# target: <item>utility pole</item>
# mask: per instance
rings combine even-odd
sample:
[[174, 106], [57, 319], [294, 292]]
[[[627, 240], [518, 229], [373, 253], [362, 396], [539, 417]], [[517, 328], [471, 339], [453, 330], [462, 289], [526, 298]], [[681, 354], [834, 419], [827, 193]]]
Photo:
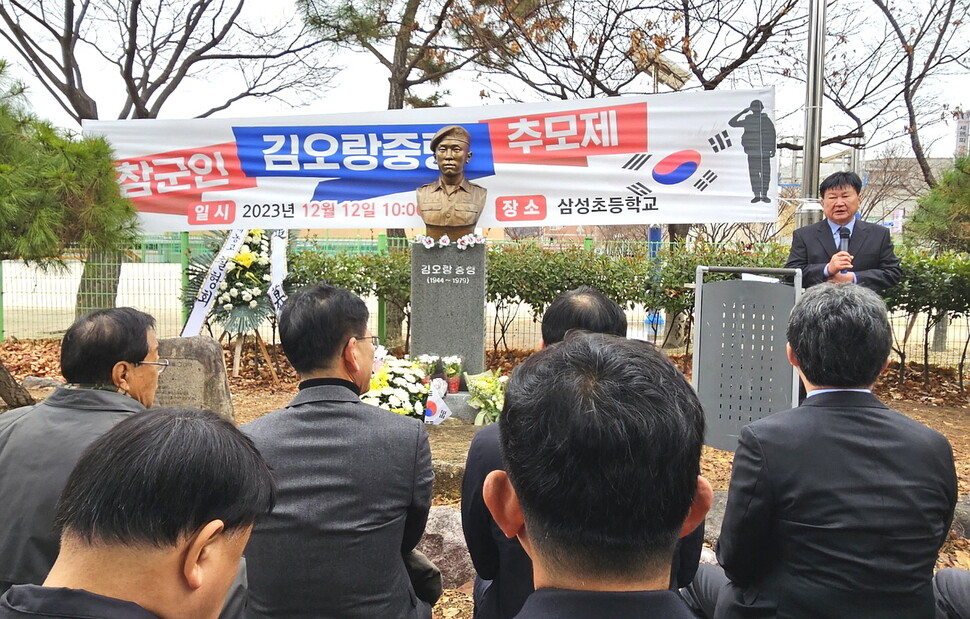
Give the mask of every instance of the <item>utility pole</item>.
[[809, 0], [809, 32], [807, 48], [806, 105], [805, 134], [803, 147], [802, 200], [795, 214], [795, 225], [801, 227], [821, 220], [822, 215], [818, 203], [819, 168], [821, 133], [821, 123], [824, 83], [823, 79], [825, 44], [825, 0]]

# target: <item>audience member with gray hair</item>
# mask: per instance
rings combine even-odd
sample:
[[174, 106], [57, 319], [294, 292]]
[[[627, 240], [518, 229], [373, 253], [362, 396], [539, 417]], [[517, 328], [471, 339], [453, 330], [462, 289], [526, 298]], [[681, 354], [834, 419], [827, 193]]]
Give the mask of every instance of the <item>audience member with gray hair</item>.
[[808, 396], [800, 407], [768, 416], [745, 427], [740, 434], [717, 552], [720, 568], [702, 565], [692, 585], [683, 593], [688, 602], [707, 617], [926, 618], [934, 617], [933, 572], [937, 553], [948, 535], [958, 491], [951, 447], [943, 435], [883, 405], [870, 389], [889, 361], [891, 332], [885, 305], [876, 293], [855, 284], [821, 284], [808, 289], [792, 311], [788, 326], [788, 357], [806, 385]]
[[0, 414], [0, 586], [0, 594], [13, 584], [42, 584], [57, 556], [59, 543], [52, 526], [56, 502], [72, 469], [87, 446], [120, 421], [153, 405], [160, 374], [169, 362], [159, 358], [154, 317], [133, 308], [114, 308], [94, 311], [76, 320], [65, 333], [60, 350], [61, 371], [68, 384], [55, 390], [41, 403]]

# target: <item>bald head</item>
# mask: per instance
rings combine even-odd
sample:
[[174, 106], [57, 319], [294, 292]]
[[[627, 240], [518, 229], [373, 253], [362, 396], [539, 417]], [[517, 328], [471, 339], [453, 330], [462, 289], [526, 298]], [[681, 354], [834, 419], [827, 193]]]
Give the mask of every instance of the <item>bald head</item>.
[[626, 317], [621, 307], [598, 290], [587, 286], [581, 286], [557, 297], [542, 316], [542, 335], [544, 345], [548, 346], [562, 341], [569, 330], [575, 329], [626, 337], [627, 329]]

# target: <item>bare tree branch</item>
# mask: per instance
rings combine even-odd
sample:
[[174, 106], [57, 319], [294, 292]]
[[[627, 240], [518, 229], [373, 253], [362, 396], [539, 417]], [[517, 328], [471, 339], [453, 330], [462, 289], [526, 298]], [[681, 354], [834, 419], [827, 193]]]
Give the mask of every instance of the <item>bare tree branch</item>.
[[[57, 3], [47, 0], [0, 0], [0, 34], [7, 40], [56, 101], [77, 121], [98, 117], [97, 103], [84, 86], [85, 78], [100, 86], [112, 76], [118, 75], [127, 98], [119, 110], [118, 118], [155, 118], [187, 79], [211, 78], [215, 72], [235, 72], [242, 77], [243, 86], [233, 93], [213, 92], [213, 99], [222, 100], [201, 113], [205, 117], [248, 97], [275, 97], [285, 93], [318, 93], [335, 73], [319, 51], [321, 41], [299, 23], [275, 26], [249, 25], [244, 14], [244, 0], [193, 0], [187, 3], [170, 0], [63, 0]], [[92, 51], [102, 62], [90, 61]]]

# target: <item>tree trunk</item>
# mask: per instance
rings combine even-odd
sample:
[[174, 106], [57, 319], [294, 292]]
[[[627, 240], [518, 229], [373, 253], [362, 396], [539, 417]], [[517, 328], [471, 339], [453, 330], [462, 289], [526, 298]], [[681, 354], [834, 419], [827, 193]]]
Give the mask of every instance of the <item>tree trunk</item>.
[[124, 257], [124, 253], [120, 251], [90, 251], [87, 257], [76, 297], [76, 305], [75, 318], [79, 317], [93, 310], [115, 307], [121, 268]]
[[[663, 336], [663, 348], [669, 349], [686, 347], [689, 342], [687, 331], [687, 315], [682, 313], [672, 317], [668, 317]], [[683, 242], [687, 239], [691, 226], [690, 224], [668, 224], [668, 232], [669, 242]]]
[[668, 234], [670, 242], [685, 241], [690, 231], [691, 224], [668, 224]]
[[[396, 347], [408, 348], [409, 344], [402, 328], [405, 315], [403, 309], [394, 304], [387, 302], [385, 308], [385, 336], [387, 349], [392, 349]], [[405, 230], [401, 228], [386, 229], [389, 251], [403, 251], [407, 244]]]
[[943, 352], [947, 351], [948, 337], [949, 315], [945, 313], [936, 324], [933, 330], [932, 351], [937, 352]]
[[30, 395], [16, 380], [10, 373], [1, 361], [0, 364], [0, 398], [11, 408], [15, 408], [30, 405], [36, 403]]

